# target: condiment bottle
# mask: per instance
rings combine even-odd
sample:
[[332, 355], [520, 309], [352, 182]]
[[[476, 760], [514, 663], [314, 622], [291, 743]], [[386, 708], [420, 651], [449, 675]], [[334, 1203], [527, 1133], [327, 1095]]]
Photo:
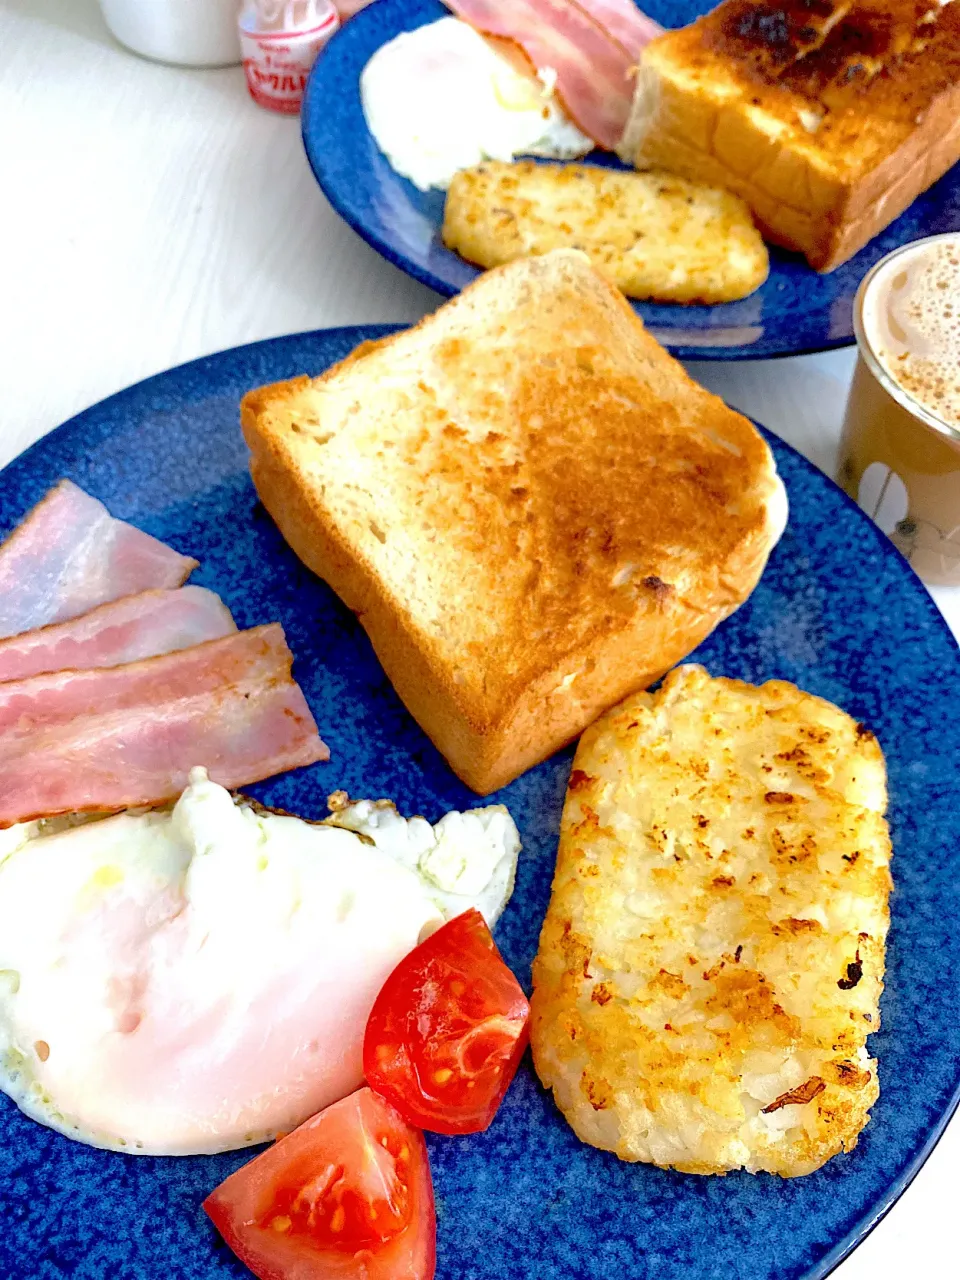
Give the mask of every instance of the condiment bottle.
[[247, 0], [239, 19], [240, 40], [249, 91], [256, 102], [266, 108], [288, 114], [297, 114], [300, 109], [308, 75], [319, 52], [339, 26], [338, 13], [331, 0]]

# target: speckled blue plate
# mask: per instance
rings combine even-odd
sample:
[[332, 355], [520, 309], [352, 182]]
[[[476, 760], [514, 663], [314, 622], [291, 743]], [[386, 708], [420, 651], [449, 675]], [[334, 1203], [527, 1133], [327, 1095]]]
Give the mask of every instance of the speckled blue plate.
[[[447, 297], [457, 292], [477, 276], [477, 269], [442, 246], [443, 193], [423, 193], [392, 169], [367, 128], [359, 97], [359, 74], [375, 50], [402, 31], [411, 30], [450, 13], [438, 0], [380, 0], [341, 28], [317, 61], [309, 82], [302, 113], [303, 140], [315, 176], [334, 208], [358, 233], [392, 263]], [[798, 354], [846, 345], [854, 340], [852, 317], [856, 288], [871, 266], [892, 249], [923, 236], [960, 229], [960, 168], [959, 164], [853, 259], [828, 276], [817, 275], [800, 256], [771, 248], [771, 274], [763, 287], [743, 301], [708, 307], [634, 303], [635, 307], [658, 338], [678, 356], [699, 359], [741, 359]], [[643, 10], [667, 27], [683, 26], [713, 7], [713, 0], [644, 0]], [[622, 167], [613, 156], [597, 151], [588, 161]]]
[[[835, 701], [876, 730], [889, 762], [896, 887], [882, 1030], [870, 1043], [880, 1062], [883, 1092], [858, 1147], [807, 1178], [785, 1182], [767, 1175], [696, 1178], [620, 1161], [579, 1143], [538, 1084], [527, 1060], [489, 1132], [468, 1138], [429, 1137], [439, 1217], [439, 1280], [806, 1280], [825, 1275], [893, 1203], [926, 1157], [955, 1105], [960, 1085], [960, 813], [956, 801], [956, 768], [960, 755], [960, 655], [919, 581], [889, 542], [831, 482], [787, 446], [772, 441], [791, 499], [790, 523], [754, 595], [696, 653], [711, 671], [756, 682], [779, 676]], [[60, 476], [69, 476], [120, 515], [201, 559], [195, 580], [221, 593], [241, 628], [280, 619], [297, 660], [294, 669], [332, 751], [331, 761], [253, 788], [261, 800], [311, 816], [324, 815], [326, 794], [341, 787], [356, 796], [393, 797], [402, 809], [435, 818], [451, 807], [475, 803], [395, 697], [355, 619], [326, 587], [299, 564], [256, 499], [238, 424], [238, 399], [251, 386], [323, 369], [358, 344], [389, 329], [336, 330], [278, 339], [204, 359], [150, 379], [93, 407], [38, 444], [0, 474], [0, 532], [5, 534]], [[246, 1275], [199, 1209], [204, 1196], [251, 1155], [177, 1159], [131, 1157], [89, 1149], [32, 1123], [0, 1094], [0, 1277], [6, 1280], [208, 1280]], [[499, 794], [516, 818], [524, 841], [514, 896], [496, 933], [506, 957], [529, 990], [530, 967], [548, 897], [570, 750], [524, 775]]]

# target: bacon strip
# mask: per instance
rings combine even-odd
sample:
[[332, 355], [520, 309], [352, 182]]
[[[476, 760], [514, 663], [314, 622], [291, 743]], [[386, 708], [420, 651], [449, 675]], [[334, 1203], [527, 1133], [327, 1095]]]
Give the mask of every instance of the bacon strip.
[[228, 788], [250, 784], [282, 771], [330, 758], [302, 693], [291, 677], [292, 657], [280, 626], [273, 623], [184, 650], [109, 669], [61, 672], [0, 684], [0, 828], [32, 818], [76, 811], [115, 810], [130, 806], [158, 804], [180, 795], [194, 766], [205, 766], [213, 780]]
[[99, 607], [70, 621], [54, 624], [0, 641], [0, 682], [22, 679], [39, 674], [64, 670], [111, 667], [187, 648], [234, 633], [237, 629], [227, 608], [215, 593], [197, 586], [187, 586], [177, 589], [159, 589], [139, 593]]
[[630, 55], [634, 63], [638, 61], [643, 48], [664, 31], [661, 26], [638, 9], [632, 0], [571, 0], [620, 43]]
[[0, 547], [0, 637], [6, 637], [76, 617], [100, 605], [147, 589], [179, 587], [198, 564], [151, 536], [111, 516], [102, 504], [70, 481], [62, 480], [32, 511]]
[[633, 86], [631, 77], [634, 55], [573, 0], [445, 0], [448, 8], [484, 35], [511, 39], [521, 46], [537, 70], [553, 69], [557, 75], [557, 92], [566, 110], [579, 128], [601, 146], [612, 150], [622, 137], [632, 104]]

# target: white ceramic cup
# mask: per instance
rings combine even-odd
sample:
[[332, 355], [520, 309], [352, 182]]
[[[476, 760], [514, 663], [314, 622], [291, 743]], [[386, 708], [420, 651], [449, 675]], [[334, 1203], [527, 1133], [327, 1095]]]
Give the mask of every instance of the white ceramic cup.
[[239, 0], [99, 0], [104, 18], [114, 37], [133, 51], [153, 60], [185, 66], [206, 67], [232, 65], [241, 61], [238, 27]]

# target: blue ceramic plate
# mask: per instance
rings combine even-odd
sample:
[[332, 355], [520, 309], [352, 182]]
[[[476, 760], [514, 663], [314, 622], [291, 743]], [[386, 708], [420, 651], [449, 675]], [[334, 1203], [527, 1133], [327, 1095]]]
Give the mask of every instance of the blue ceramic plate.
[[[328, 45], [311, 74], [302, 113], [303, 140], [315, 176], [334, 208], [358, 233], [392, 263], [447, 297], [457, 292], [477, 276], [478, 270], [442, 245], [443, 193], [420, 191], [391, 168], [366, 127], [358, 90], [360, 72], [375, 50], [402, 31], [414, 29], [450, 13], [438, 0], [379, 0], [345, 26]], [[851, 344], [853, 303], [857, 287], [871, 266], [892, 249], [921, 237], [960, 228], [960, 169], [958, 165], [853, 259], [830, 275], [816, 275], [798, 255], [771, 248], [771, 273], [764, 286], [745, 300], [710, 307], [634, 303], [635, 307], [658, 338], [679, 357], [695, 359], [733, 359], [793, 355]], [[682, 26], [714, 7], [711, 0], [644, 0], [643, 10], [667, 27]], [[589, 161], [622, 167], [609, 153], [594, 152]]]
[[[960, 814], [956, 802], [956, 763], [960, 756], [960, 659], [956, 646], [921, 585], [891, 545], [836, 487], [795, 452], [773, 440], [792, 508], [789, 526], [752, 598], [695, 655], [712, 671], [756, 682], [779, 676], [835, 701], [876, 730], [889, 761], [896, 883], [882, 1030], [870, 1043], [880, 1062], [883, 1093], [858, 1147], [807, 1178], [786, 1182], [767, 1175], [699, 1178], [621, 1162], [577, 1141], [525, 1062], [490, 1131], [468, 1138], [429, 1137], [439, 1217], [439, 1280], [807, 1280], [825, 1275], [893, 1203], [926, 1157], [956, 1103], [960, 1078]], [[27, 452], [0, 475], [0, 532], [6, 533], [61, 476], [69, 476], [120, 515], [201, 559], [195, 580], [220, 592], [241, 627], [280, 620], [297, 660], [294, 668], [332, 752], [330, 761], [253, 788], [261, 800], [309, 816], [324, 815], [326, 794], [340, 787], [357, 796], [392, 796], [402, 809], [431, 816], [474, 802], [397, 700], [357, 622], [327, 587], [300, 565], [256, 499], [238, 424], [238, 397], [251, 386], [323, 369], [364, 340], [389, 329], [342, 329], [278, 339], [211, 357], [148, 380], [90, 409]], [[251, 1153], [184, 1159], [133, 1157], [87, 1149], [26, 1119], [0, 1094], [0, 1276], [7, 1280], [209, 1280], [246, 1275], [200, 1211], [202, 1198]], [[516, 817], [524, 841], [515, 894], [496, 932], [507, 959], [529, 990], [530, 968], [548, 898], [570, 750], [524, 775], [498, 795]]]

